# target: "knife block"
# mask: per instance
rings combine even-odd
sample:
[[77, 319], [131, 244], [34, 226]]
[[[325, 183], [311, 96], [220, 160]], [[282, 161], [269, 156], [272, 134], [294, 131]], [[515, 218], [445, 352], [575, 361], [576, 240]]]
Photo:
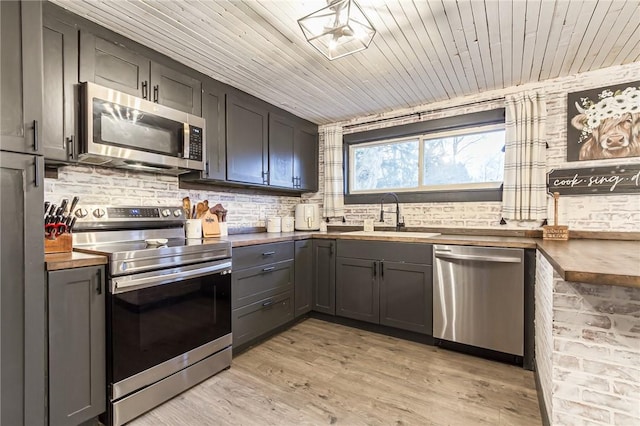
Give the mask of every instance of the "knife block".
[[68, 233], [64, 233], [52, 239], [45, 237], [44, 240], [45, 254], [53, 253], [57, 253], [72, 252], [73, 246], [72, 235]]

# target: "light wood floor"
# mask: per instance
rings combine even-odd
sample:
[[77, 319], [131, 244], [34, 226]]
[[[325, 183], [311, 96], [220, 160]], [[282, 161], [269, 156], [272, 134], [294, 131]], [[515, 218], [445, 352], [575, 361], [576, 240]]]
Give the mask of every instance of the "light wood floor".
[[132, 422], [133, 426], [180, 425], [427, 425], [541, 425], [533, 373], [520, 368], [314, 319], [309, 319], [234, 358], [231, 369], [220, 373]]

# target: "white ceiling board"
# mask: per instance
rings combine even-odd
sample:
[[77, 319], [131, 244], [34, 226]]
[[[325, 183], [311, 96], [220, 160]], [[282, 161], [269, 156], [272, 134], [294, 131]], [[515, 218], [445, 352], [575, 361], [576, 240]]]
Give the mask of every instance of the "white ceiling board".
[[203, 73], [319, 124], [341, 121], [455, 98], [471, 94], [640, 60], [640, 1], [629, 0], [358, 0], [378, 31], [368, 50], [329, 62], [305, 40], [297, 23], [298, 19], [325, 6], [326, 0], [198, 0], [176, 1], [139, 0], [51, 0], [56, 4], [162, 53]]

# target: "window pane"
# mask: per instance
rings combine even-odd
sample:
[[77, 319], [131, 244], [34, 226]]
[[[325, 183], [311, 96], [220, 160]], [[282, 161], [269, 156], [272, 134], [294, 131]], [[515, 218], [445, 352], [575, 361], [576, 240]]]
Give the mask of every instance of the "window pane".
[[353, 170], [349, 171], [353, 174], [351, 191], [363, 190], [411, 188], [418, 186], [419, 174], [419, 140], [410, 140], [406, 141], [353, 147], [350, 154], [353, 160]]
[[476, 183], [493, 182], [502, 182], [504, 167], [504, 130], [447, 137], [424, 140], [423, 185], [442, 185]]

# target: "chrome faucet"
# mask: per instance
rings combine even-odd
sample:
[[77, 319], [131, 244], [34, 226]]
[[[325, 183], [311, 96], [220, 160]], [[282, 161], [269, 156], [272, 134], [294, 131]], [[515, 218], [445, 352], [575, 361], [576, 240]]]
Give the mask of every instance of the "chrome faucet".
[[404, 222], [400, 222], [400, 218], [399, 201], [398, 197], [395, 193], [391, 192], [389, 193], [385, 193], [382, 197], [380, 203], [381, 203], [380, 218], [380, 222], [384, 222], [384, 211], [383, 207], [385, 198], [390, 195], [394, 198], [396, 205], [396, 231], [398, 231], [405, 227]]

